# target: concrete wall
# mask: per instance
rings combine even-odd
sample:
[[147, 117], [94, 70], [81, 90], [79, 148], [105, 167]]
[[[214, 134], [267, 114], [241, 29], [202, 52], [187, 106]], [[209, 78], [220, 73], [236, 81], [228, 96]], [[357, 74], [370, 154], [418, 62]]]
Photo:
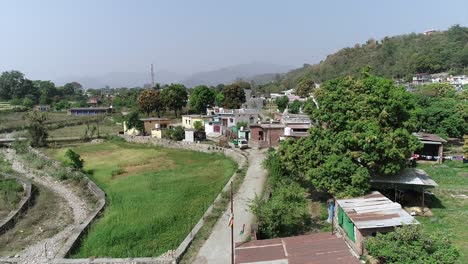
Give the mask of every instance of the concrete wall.
[[28, 209], [32, 196], [32, 187], [31, 183], [22, 180], [17, 178], [11, 177], [7, 177], [7, 179], [14, 179], [20, 183], [23, 187], [24, 191], [23, 196], [18, 205], [17, 209], [9, 213], [6, 218], [5, 218], [1, 221], [0, 222], [0, 234], [4, 233], [14, 226], [21, 215], [23, 213]]

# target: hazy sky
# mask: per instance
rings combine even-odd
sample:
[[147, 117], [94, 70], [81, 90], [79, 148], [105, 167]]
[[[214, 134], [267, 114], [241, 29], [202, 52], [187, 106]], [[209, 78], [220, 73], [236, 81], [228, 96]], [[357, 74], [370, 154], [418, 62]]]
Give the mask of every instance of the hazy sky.
[[396, 0], [389, 1], [363, 0], [321, 1], [229, 0], [158, 1], [154, 0], [0, 0], [0, 71], [15, 69], [20, 70], [32, 79], [53, 79], [66, 76], [92, 75], [113, 72], [145, 72], [149, 70], [149, 64], [154, 63], [157, 70], [163, 69], [178, 73], [187, 74], [237, 64], [259, 61], [285, 65], [300, 66], [304, 63], [316, 63], [323, 59], [326, 55], [339, 49], [368, 39], [413, 32], [421, 32], [427, 29], [445, 29], [454, 24], [468, 25], [468, 1]]

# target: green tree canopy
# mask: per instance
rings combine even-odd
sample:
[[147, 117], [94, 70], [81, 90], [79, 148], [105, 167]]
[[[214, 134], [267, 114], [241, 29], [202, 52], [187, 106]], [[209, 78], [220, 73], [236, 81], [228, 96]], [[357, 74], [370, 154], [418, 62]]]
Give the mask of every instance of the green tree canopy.
[[199, 85], [201, 86], [196, 86], [190, 95], [190, 99], [189, 101], [191, 110], [199, 114], [203, 114], [206, 113], [206, 108], [209, 106], [214, 106], [215, 102], [215, 95], [214, 91], [210, 89], [207, 86], [203, 85]]
[[419, 145], [418, 140], [409, 132], [414, 130], [414, 125], [411, 121], [410, 111], [414, 108], [412, 97], [402, 88], [395, 87], [392, 81], [372, 76], [361, 79], [356, 79], [349, 77], [333, 80], [325, 83], [316, 93], [316, 98], [321, 108], [309, 108], [312, 120], [317, 120], [318, 125], [310, 130], [310, 136], [296, 141], [287, 141], [282, 144], [279, 149], [280, 158], [284, 167], [299, 180], [310, 180], [318, 189], [327, 191], [338, 196], [351, 196], [364, 194], [369, 188], [369, 178], [371, 174], [392, 175], [404, 168], [406, 159]]
[[226, 85], [223, 90], [224, 100], [223, 104], [225, 108], [233, 109], [237, 109], [241, 107], [241, 106], [246, 100], [243, 86], [242, 86], [238, 83], [232, 83], [234, 84]]
[[149, 116], [150, 113], [154, 111], [157, 113], [158, 117], [160, 117], [160, 113], [164, 108], [163, 102], [161, 98], [160, 92], [152, 89], [148, 89], [141, 92], [138, 98], [138, 104], [141, 109]]
[[289, 101], [289, 98], [286, 96], [280, 96], [282, 97], [277, 97], [275, 100], [275, 102], [279, 111], [282, 112], [285, 110], [288, 105]]
[[370, 237], [366, 243], [366, 247], [370, 255], [377, 259], [382, 263], [390, 263], [401, 264], [412, 263], [416, 264], [437, 263], [444, 263], [448, 264], [456, 262], [459, 256], [458, 251], [443, 234], [431, 235], [424, 233], [418, 225], [407, 225], [409, 226], [397, 227], [395, 231], [384, 234], [379, 233], [374, 237]]
[[288, 111], [289, 109], [289, 113], [294, 114], [298, 114], [300, 111], [303, 104], [303, 103], [298, 100], [294, 100], [290, 105], [289, 103]]
[[309, 97], [310, 93], [315, 89], [315, 85], [314, 81], [307, 79], [305, 79], [298, 83], [297, 87], [296, 85], [295, 94], [301, 97]]
[[174, 111], [176, 118], [179, 111], [179, 114], [184, 106], [188, 105], [187, 104], [188, 94], [185, 86], [181, 84], [171, 84], [166, 88], [162, 89], [161, 93], [161, 97], [164, 104], [167, 108]]
[[0, 76], [0, 100], [23, 99], [28, 95], [32, 95], [33, 102], [37, 101], [38, 95], [38, 91], [31, 80], [26, 79], [22, 73], [18, 71], [5, 71]]

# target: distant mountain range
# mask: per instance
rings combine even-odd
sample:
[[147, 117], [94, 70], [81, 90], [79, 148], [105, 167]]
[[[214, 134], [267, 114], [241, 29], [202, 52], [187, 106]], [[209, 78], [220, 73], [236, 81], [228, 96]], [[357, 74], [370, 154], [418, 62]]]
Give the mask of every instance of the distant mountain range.
[[[249, 81], [253, 80], [257, 83], [263, 83], [274, 79], [278, 74], [285, 73], [294, 67], [283, 66], [269, 63], [261, 63], [257, 62], [246, 64], [236, 65], [210, 71], [201, 72], [188, 76], [181, 75], [176, 73], [162, 70], [155, 72], [155, 82], [163, 84], [177, 83], [181, 83], [190, 88], [200, 84], [209, 85], [226, 84], [231, 83], [237, 79], [243, 79]], [[86, 89], [93, 88], [103, 88], [107, 86], [114, 88], [125, 87], [141, 87], [145, 84], [151, 83], [151, 78], [150, 73], [136, 72], [114, 72], [110, 73], [92, 76], [80, 76], [61, 78], [54, 81], [58, 85], [62, 85], [68, 82], [77, 81]]]
[[278, 73], [283, 73], [288, 71], [292, 69], [293, 67], [279, 65], [268, 63], [258, 62], [253, 63], [231, 66], [211, 71], [207, 71], [194, 74], [187, 78], [181, 82], [188, 87], [193, 87], [197, 85], [209, 85], [226, 84], [231, 83], [237, 79], [241, 79], [248, 80], [255, 79], [262, 74], [261, 78], [263, 82], [267, 76], [273, 78]]

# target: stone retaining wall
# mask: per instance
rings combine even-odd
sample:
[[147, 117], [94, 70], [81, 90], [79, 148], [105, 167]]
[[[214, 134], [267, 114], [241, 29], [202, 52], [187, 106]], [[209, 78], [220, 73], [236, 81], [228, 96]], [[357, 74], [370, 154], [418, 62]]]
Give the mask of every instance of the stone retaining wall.
[[24, 192], [22, 199], [20, 201], [17, 209], [9, 213], [7, 217], [3, 220], [0, 223], [0, 234], [4, 233], [14, 226], [17, 220], [19, 219], [20, 215], [28, 209], [32, 196], [32, 187], [31, 183], [14, 177], [7, 177], [7, 179], [14, 179], [20, 183], [23, 186]]

